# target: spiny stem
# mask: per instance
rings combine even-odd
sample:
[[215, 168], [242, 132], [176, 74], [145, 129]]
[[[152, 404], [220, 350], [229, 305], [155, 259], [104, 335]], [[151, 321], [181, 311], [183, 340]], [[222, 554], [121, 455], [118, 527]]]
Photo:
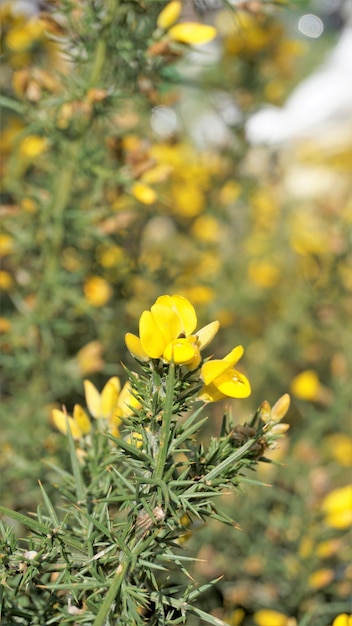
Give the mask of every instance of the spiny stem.
[[173, 412], [174, 389], [175, 379], [175, 364], [170, 363], [167, 381], [167, 385], [164, 410], [163, 413], [163, 419], [160, 434], [160, 444], [157, 457], [156, 465], [153, 477], [157, 480], [159, 480], [163, 477], [165, 464], [168, 452], [170, 428]]
[[129, 562], [126, 557], [125, 562], [119, 565], [115, 574], [113, 578], [109, 589], [104, 600], [94, 621], [93, 626], [104, 626], [105, 622], [110, 610], [111, 606], [115, 599], [119, 591], [129, 565]]

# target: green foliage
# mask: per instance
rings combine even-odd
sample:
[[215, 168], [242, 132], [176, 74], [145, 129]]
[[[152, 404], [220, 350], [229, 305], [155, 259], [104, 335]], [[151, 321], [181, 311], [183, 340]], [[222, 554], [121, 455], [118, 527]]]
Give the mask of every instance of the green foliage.
[[[139, 513], [152, 530], [144, 536], [146, 556], [155, 548], [159, 562], [148, 560], [147, 588], [139, 588], [141, 605], [161, 606], [176, 621], [183, 589], [198, 613], [188, 617], [189, 626], [204, 624], [204, 610], [234, 626], [272, 626], [270, 619], [257, 616], [262, 609], [278, 611], [285, 626], [330, 626], [338, 612], [347, 612], [351, 585], [346, 494], [334, 520], [322, 511], [325, 498], [349, 482], [351, 462], [350, 412], [351, 342], [351, 139], [345, 126], [276, 149], [249, 146], [244, 137], [244, 122], [263, 102], [281, 106], [296, 83], [319, 64], [336, 35], [327, 16], [322, 38], [308, 40], [299, 35], [294, 23], [303, 12], [320, 12], [317, 2], [246, 2], [203, 13], [203, 3], [186, 3], [182, 19], [217, 24], [216, 56], [174, 41], [156, 23], [165, 2], [130, 0], [45, 2], [45, 11], [28, 20], [15, 11], [15, 0], [1, 3], [1, 190], [0, 277], [1, 301], [0, 333], [2, 372], [0, 467], [2, 504], [10, 509], [16, 533], [3, 526], [1, 557], [11, 587], [1, 586], [3, 614], [13, 611], [13, 620], [61, 620], [84, 620], [108, 593], [119, 597], [119, 578], [113, 572], [125, 547], [116, 538], [128, 518], [132, 531]], [[172, 416], [169, 433], [155, 419], [164, 410], [166, 370], [158, 368], [149, 376], [138, 377], [119, 363], [132, 367], [121, 330], [136, 328], [138, 317], [160, 293], [179, 293], [193, 300], [202, 319], [219, 319], [224, 329], [213, 350], [222, 354], [233, 341], [245, 345], [245, 366], [253, 385], [253, 394], [247, 402], [228, 401], [236, 418], [232, 426], [216, 408], [209, 409], [208, 421], [193, 408], [186, 422]], [[143, 404], [143, 411], [125, 421], [120, 442], [96, 432], [83, 440], [84, 460], [72, 444], [70, 466], [64, 439], [50, 422], [51, 407], [83, 402], [82, 379], [93, 376], [98, 388], [109, 377], [127, 371]], [[264, 449], [258, 425], [242, 424], [264, 397], [273, 398], [292, 390], [290, 445], [281, 447], [276, 473], [273, 464], [255, 462]], [[175, 370], [176, 414], [183, 412], [200, 382]], [[151, 123], [158, 107], [175, 114], [178, 124], [167, 134], [157, 134]], [[72, 583], [81, 570], [85, 584], [100, 579], [95, 589], [49, 589], [49, 585]], [[249, 487], [235, 499], [215, 495], [229, 484]], [[223, 521], [236, 520], [244, 531], [224, 533], [217, 516]], [[175, 563], [171, 546], [165, 563], [161, 557], [171, 537], [180, 542]], [[136, 605], [134, 582], [128, 577], [129, 610]], [[165, 521], [158, 520], [152, 510], [168, 502]], [[188, 547], [199, 560], [190, 562], [183, 546], [193, 522]], [[139, 475], [151, 454], [153, 478]], [[168, 598], [165, 606], [152, 584], [153, 576]], [[213, 484], [202, 491], [197, 481], [209, 473]], [[155, 466], [160, 434], [167, 443]], [[170, 571], [174, 591], [170, 590], [163, 567]], [[25, 511], [34, 511], [42, 499], [37, 516], [22, 517]], [[256, 481], [273, 484], [271, 489], [255, 488]], [[169, 472], [166, 488], [163, 481], [165, 462]], [[188, 520], [173, 516], [187, 509]], [[134, 513], [133, 504], [140, 496], [143, 501]], [[88, 527], [93, 543], [87, 544]]]
[[254, 468], [275, 436], [270, 436], [271, 421], [262, 422], [260, 409], [254, 416], [250, 425], [236, 426], [224, 416], [219, 437], [212, 436], [207, 446], [198, 443], [196, 436], [204, 422], [199, 408], [187, 414], [199, 389], [199, 375], [181, 366], [166, 365], [157, 359], [145, 367], [142, 375], [130, 374], [134, 395], [143, 402], [135, 416], [125, 420], [124, 429], [128, 436], [121, 440], [97, 430], [81, 441], [82, 447], [76, 450], [70, 429], [68, 435], [71, 471], [58, 470], [57, 488], [62, 496], [55, 505], [41, 484], [43, 503], [31, 517], [0, 507], [1, 512], [24, 526], [30, 534], [18, 543], [13, 532], [5, 529], [3, 537], [1, 574], [2, 588], [1, 619], [23, 624], [59, 624], [63, 622], [101, 626], [107, 623], [159, 625], [185, 623], [188, 615], [194, 614], [207, 623], [219, 626], [225, 622], [208, 615], [194, 603], [211, 586], [211, 582], [199, 586], [187, 569], [193, 559], [179, 542], [196, 521], [214, 519], [233, 526], [231, 518], [222, 511], [219, 501], [222, 491], [237, 488], [248, 469]]

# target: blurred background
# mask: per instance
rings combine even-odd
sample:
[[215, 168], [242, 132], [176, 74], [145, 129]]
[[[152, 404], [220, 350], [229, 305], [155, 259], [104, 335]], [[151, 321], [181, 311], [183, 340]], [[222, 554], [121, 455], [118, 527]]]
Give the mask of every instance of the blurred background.
[[65, 442], [49, 420], [51, 407], [83, 402], [83, 379], [88, 377], [100, 388], [111, 375], [125, 376], [121, 363], [134, 366], [124, 344], [125, 331], [136, 332], [140, 314], [162, 293], [178, 293], [188, 297], [197, 310], [199, 326], [217, 318], [222, 326], [211, 351], [221, 357], [239, 343], [246, 349], [241, 364], [254, 389], [251, 398], [209, 409], [210, 419], [204, 437], [217, 430], [225, 407], [238, 421], [247, 419], [265, 398], [272, 404], [285, 392], [291, 393], [290, 436], [273, 454], [278, 465], [258, 467], [259, 479], [273, 487], [248, 486], [248, 491], [223, 502], [243, 530], [224, 529], [213, 525], [193, 530], [187, 545], [203, 560], [195, 569], [204, 580], [224, 575], [205, 607], [233, 626], [330, 626], [337, 614], [350, 611], [351, 578], [349, 529], [352, 516], [351, 466], [352, 256], [352, 6], [351, 0], [243, 1], [199, 0], [183, 3], [180, 20], [215, 25], [218, 37], [203, 45], [188, 46], [171, 40], [155, 24], [164, 3], [58, 1], [2, 0], [1, 5], [1, 210], [0, 257], [2, 386], [0, 450], [1, 498], [4, 505], [20, 510], [34, 510], [39, 500], [37, 480], [51, 481], [47, 462], [66, 464]]

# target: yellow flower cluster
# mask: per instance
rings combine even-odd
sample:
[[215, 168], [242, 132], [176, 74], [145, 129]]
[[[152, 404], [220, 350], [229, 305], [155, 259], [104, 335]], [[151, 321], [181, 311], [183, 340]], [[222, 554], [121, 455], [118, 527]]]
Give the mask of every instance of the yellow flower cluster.
[[238, 346], [221, 360], [209, 360], [202, 364], [201, 350], [207, 347], [219, 329], [219, 321], [214, 321], [195, 332], [197, 321], [196, 313], [191, 303], [181, 295], [165, 295], [158, 298], [151, 309], [143, 312], [139, 321], [139, 337], [131, 333], [126, 334], [126, 345], [133, 356], [140, 361], [147, 361], [153, 359], [161, 359], [166, 363], [173, 362], [177, 365], [183, 365], [193, 371], [201, 365], [200, 377], [204, 385], [199, 397], [202, 401], [213, 402], [226, 397], [241, 398], [249, 396], [251, 391], [249, 382], [245, 376], [236, 370], [234, 366], [243, 355], [243, 346]]
[[[142, 406], [131, 392], [130, 382], [126, 382], [122, 389], [119, 378], [115, 376], [109, 379], [100, 393], [88, 379], [84, 381], [85, 394], [86, 402], [90, 415], [97, 420], [103, 420], [114, 436], [119, 437], [119, 427], [122, 421], [122, 418], [130, 416]], [[75, 404], [72, 417], [64, 410], [52, 409], [52, 418], [53, 422], [60, 432], [66, 435], [68, 426], [73, 438], [77, 440], [91, 432], [91, 423], [87, 413], [80, 405]]]

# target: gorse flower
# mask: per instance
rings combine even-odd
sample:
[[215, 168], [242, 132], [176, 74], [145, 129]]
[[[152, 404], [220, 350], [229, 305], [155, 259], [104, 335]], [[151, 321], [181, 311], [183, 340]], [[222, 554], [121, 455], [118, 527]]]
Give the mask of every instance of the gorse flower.
[[[98, 420], [104, 420], [115, 437], [120, 437], [119, 427], [124, 417], [129, 417], [142, 406], [136, 398], [131, 392], [131, 386], [129, 381], [125, 383], [122, 390], [120, 381], [118, 377], [113, 377], [108, 380], [101, 393], [96, 388], [89, 380], [84, 380], [86, 403], [91, 416]], [[55, 425], [63, 434], [67, 434], [67, 426], [69, 427], [73, 438], [76, 440], [87, 434], [91, 431], [91, 422], [86, 412], [80, 405], [75, 404], [72, 417], [64, 411], [57, 409], [52, 409], [52, 419]]]
[[96, 388], [91, 381], [85, 379], [84, 384], [85, 394], [87, 406], [91, 415], [97, 419], [110, 419], [113, 414], [116, 407], [121, 388], [121, 384], [119, 378], [115, 376], [109, 379], [105, 385], [101, 393]]
[[168, 37], [173, 41], [184, 43], [190, 45], [204, 44], [215, 38], [217, 33], [216, 29], [212, 26], [195, 22], [183, 22], [175, 24], [182, 12], [182, 3], [177, 0], [174, 0], [165, 6], [159, 15], [157, 21], [157, 27], [163, 31], [168, 31]]
[[178, 295], [165, 295], [158, 298], [151, 309], [142, 313], [139, 323], [139, 337], [130, 333], [126, 333], [126, 345], [133, 356], [139, 360], [146, 361], [153, 359], [161, 359], [165, 362], [173, 362], [178, 365], [186, 365], [190, 370], [198, 367], [201, 361], [200, 350], [206, 347], [217, 333], [220, 324], [216, 320], [194, 333], [197, 323], [197, 318], [194, 308], [186, 298]]
[[73, 438], [76, 440], [89, 433], [91, 429], [91, 423], [87, 414], [80, 405], [76, 404], [73, 410], [73, 416], [68, 415], [65, 411], [57, 409], [52, 409], [52, 420], [56, 427], [61, 433], [66, 434], [67, 432], [67, 427], [69, 428]]
[[249, 396], [251, 392], [250, 384], [247, 378], [241, 373], [234, 368], [234, 366], [242, 356], [244, 351], [243, 346], [237, 346], [227, 355], [221, 360], [210, 360], [203, 364], [201, 368], [201, 378], [204, 382], [204, 386], [199, 395], [199, 399], [209, 402], [214, 402], [226, 397], [239, 398], [244, 398]]
[[194, 307], [186, 298], [179, 295], [165, 295], [158, 298], [151, 309], [142, 313], [139, 323], [139, 337], [128, 332], [125, 337], [127, 346], [132, 355], [138, 360], [147, 362], [153, 359], [159, 359], [166, 363], [172, 362], [176, 365], [183, 366], [190, 370], [195, 370], [200, 367], [200, 378], [204, 385], [197, 399], [207, 402], [213, 402], [227, 397], [244, 398], [250, 395], [251, 391], [248, 379], [241, 373], [233, 368], [243, 353], [243, 346], [238, 346], [221, 360], [210, 360], [202, 364], [201, 350], [209, 344], [219, 329], [219, 321], [214, 321], [195, 332], [197, 319]]

